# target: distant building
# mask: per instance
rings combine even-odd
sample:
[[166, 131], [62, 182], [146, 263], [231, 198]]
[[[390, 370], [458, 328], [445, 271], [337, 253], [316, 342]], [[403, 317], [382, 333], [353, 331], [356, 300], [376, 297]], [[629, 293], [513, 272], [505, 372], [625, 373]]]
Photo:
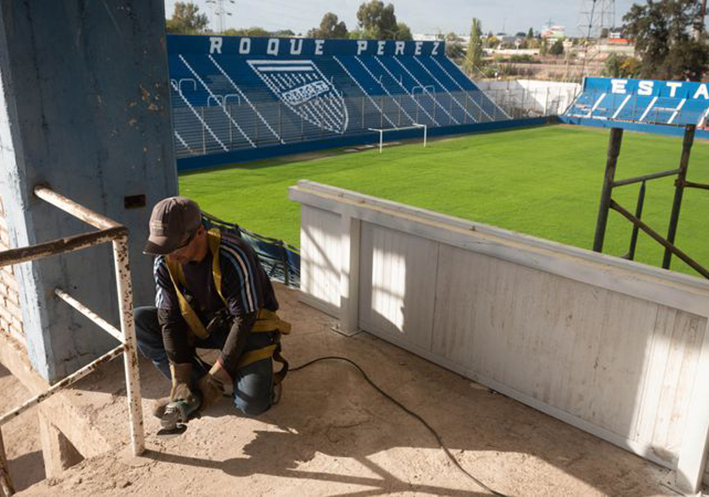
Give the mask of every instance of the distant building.
[[556, 40], [561, 39], [566, 37], [565, 27], [560, 25], [555, 25], [553, 26], [549, 26], [545, 28], [541, 31], [541, 37], [548, 40]]
[[[446, 35], [442, 34], [412, 34], [413, 41], [442, 41], [446, 39]], [[470, 40], [470, 36], [466, 35], [456, 34], [457, 38], [458, 38], [457, 42], [467, 45]]]
[[431, 34], [413, 34], [412, 37], [414, 41], [436, 41], [440, 40], [443, 35]]

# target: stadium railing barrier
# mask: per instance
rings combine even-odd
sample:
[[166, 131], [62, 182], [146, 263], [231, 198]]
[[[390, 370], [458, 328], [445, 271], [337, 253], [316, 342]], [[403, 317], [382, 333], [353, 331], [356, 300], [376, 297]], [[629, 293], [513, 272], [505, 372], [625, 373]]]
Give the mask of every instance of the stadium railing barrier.
[[[116, 277], [118, 304], [120, 315], [120, 331], [60, 288], [54, 290], [55, 295], [77, 310], [119, 341], [120, 345], [51, 386], [44, 391], [0, 417], [0, 427], [31, 407], [40, 403], [94, 371], [101, 365], [122, 354], [124, 358], [131, 443], [133, 454], [137, 456], [143, 453], [145, 448], [137, 352], [133, 314], [133, 296], [129, 261], [128, 228], [91, 210], [39, 184], [33, 189], [36, 196], [98, 229], [93, 232], [70, 236], [26, 247], [12, 249], [0, 252], [0, 267], [30, 261], [80, 250], [105, 243], [112, 243]], [[12, 494], [12, 483], [4, 463], [6, 459], [0, 437], [0, 486], [7, 495]]]
[[370, 128], [391, 129], [424, 124], [429, 128], [552, 116], [562, 114], [573, 97], [568, 95], [568, 90], [547, 88], [530, 90], [508, 89], [430, 94], [424, 93], [347, 97], [342, 99], [343, 116], [337, 116], [346, 126], [329, 121], [327, 115], [318, 116], [295, 112], [282, 102], [267, 101], [246, 103], [236, 100], [227, 101], [222, 105], [198, 106], [174, 106], [172, 111], [176, 154], [178, 158], [188, 157], [347, 136], [371, 134]]

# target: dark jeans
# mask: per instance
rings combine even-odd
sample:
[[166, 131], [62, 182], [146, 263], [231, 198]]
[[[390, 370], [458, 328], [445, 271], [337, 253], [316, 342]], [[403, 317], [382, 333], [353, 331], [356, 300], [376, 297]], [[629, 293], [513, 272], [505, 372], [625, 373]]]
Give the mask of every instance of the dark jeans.
[[[245, 414], [253, 416], [263, 413], [271, 407], [273, 395], [273, 371], [272, 360], [268, 358], [253, 363], [239, 370], [232, 378], [234, 386], [234, 392], [233, 397], [235, 406]], [[134, 310], [137, 342], [138, 348], [145, 357], [151, 360], [161, 373], [167, 378], [171, 378], [168, 360], [163, 342], [161, 327], [158, 320], [156, 307], [139, 307]], [[196, 338], [196, 348], [220, 349], [224, 346], [229, 330], [222, 330], [212, 334], [205, 340]], [[270, 345], [273, 339], [273, 334], [260, 332], [250, 334], [247, 341], [245, 352], [261, 348]], [[195, 356], [192, 360], [193, 366], [193, 384], [208, 371]]]

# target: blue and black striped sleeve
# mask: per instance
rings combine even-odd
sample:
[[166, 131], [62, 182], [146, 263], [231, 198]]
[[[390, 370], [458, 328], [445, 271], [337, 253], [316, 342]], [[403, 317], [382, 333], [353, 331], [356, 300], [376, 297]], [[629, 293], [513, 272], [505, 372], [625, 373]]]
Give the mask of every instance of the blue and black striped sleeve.
[[236, 373], [239, 360], [243, 353], [252, 327], [257, 318], [258, 310], [262, 307], [263, 283], [265, 277], [257, 256], [249, 246], [223, 235], [220, 250], [220, 265], [222, 273], [222, 294], [226, 301], [228, 310], [235, 318], [220, 355], [219, 360], [223, 367], [232, 374]]
[[191, 362], [193, 353], [189, 341], [189, 330], [187, 324], [181, 314], [178, 298], [171, 279], [164, 256], [158, 256], [155, 260], [153, 269], [156, 286], [156, 303], [158, 319], [161, 326], [164, 346], [167, 355], [170, 362], [178, 364]]
[[258, 271], [263, 271], [258, 261], [257, 257], [249, 247], [245, 247], [233, 242], [223, 240], [220, 250], [222, 277], [222, 293], [227, 303], [230, 313], [238, 318], [257, 312], [262, 305], [259, 285], [261, 276]]

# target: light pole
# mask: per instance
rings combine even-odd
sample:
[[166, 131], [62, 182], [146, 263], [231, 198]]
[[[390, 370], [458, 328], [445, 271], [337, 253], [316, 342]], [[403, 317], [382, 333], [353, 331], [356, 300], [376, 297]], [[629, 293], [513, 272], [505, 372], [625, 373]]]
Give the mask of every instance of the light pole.
[[219, 33], [222, 34], [225, 30], [225, 20], [226, 16], [232, 16], [232, 13], [227, 10], [228, 6], [224, 4], [227, 2], [230, 4], [235, 5], [235, 0], [206, 0], [206, 3], [212, 5], [214, 9], [214, 12], [218, 20], [218, 25]]

